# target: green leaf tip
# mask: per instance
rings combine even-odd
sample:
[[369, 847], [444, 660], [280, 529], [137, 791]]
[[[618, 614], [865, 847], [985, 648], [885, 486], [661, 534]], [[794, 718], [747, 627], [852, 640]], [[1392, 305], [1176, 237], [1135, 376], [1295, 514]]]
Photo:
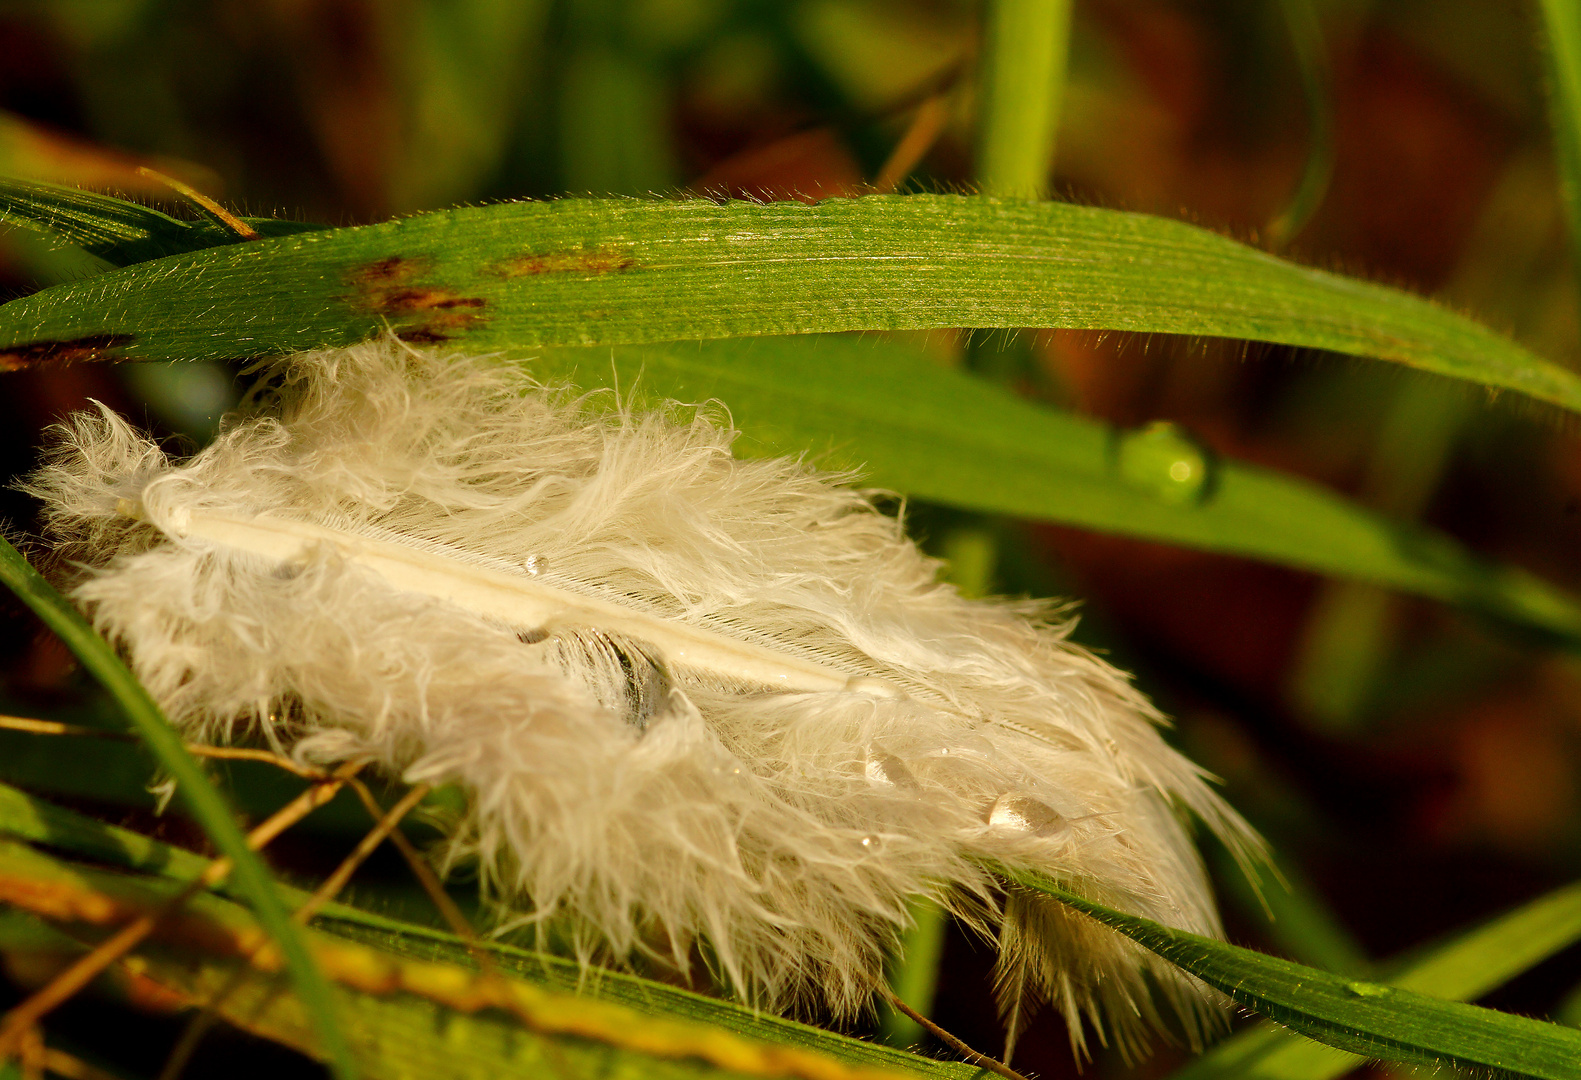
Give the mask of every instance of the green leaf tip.
[[[0, 177], [0, 224], [10, 224], [36, 231], [61, 243], [78, 246], [115, 266], [125, 266], [158, 258], [239, 242], [239, 236], [213, 220], [184, 221], [137, 202], [93, 192], [42, 182]], [[286, 235], [321, 228], [307, 223], [265, 218], [241, 218], [262, 236]]]

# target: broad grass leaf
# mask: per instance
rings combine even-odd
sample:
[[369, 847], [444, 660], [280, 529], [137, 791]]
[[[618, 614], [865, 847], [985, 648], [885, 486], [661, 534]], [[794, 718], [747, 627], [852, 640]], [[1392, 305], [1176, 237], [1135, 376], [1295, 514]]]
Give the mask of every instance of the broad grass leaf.
[[[587, 1000], [611, 1003], [654, 1017], [680, 1019], [727, 1031], [746, 1039], [809, 1051], [853, 1067], [909, 1071], [918, 1075], [963, 1079], [977, 1075], [975, 1068], [955, 1063], [934, 1061], [756, 1011], [737, 1004], [617, 971], [584, 972], [575, 962], [493, 941], [482, 942], [498, 968], [555, 994], [578, 994]], [[86, 860], [156, 877], [174, 886], [200, 873], [206, 861], [196, 855], [129, 830], [101, 822], [0, 783], [0, 834]], [[333, 901], [324, 906], [314, 925], [327, 936], [365, 945], [384, 954], [452, 966], [464, 978], [476, 969], [466, 943], [452, 934]], [[305, 891], [279, 886], [285, 904], [295, 908], [309, 897]], [[361, 1022], [352, 1018], [348, 1031]]]
[[[924, 1076], [963, 1080], [978, 1071], [824, 1033], [810, 1046], [747, 1039], [716, 1023], [646, 1011], [508, 976], [486, 976], [469, 967], [382, 950], [316, 931], [305, 932], [316, 962], [342, 989], [342, 1021], [358, 1068], [367, 1076], [485, 1077], [553, 1073], [565, 1076], [746, 1077], [860, 1080]], [[311, 1006], [298, 995], [282, 994], [268, 952], [254, 952], [267, 939], [244, 908], [213, 895], [198, 895], [163, 921], [156, 940], [138, 951], [139, 976], [195, 1005], [211, 1000], [231, 979], [242, 957], [253, 956], [254, 973], [236, 994], [218, 1005], [221, 1014], [252, 1031], [321, 1057]], [[13, 842], [0, 842], [0, 897], [25, 910], [90, 939], [95, 926], [110, 928], [127, 916], [161, 906], [179, 888], [173, 879], [120, 874], [69, 864]]]
[[43, 290], [0, 307], [0, 363], [14, 367], [70, 359], [206, 359], [248, 357], [358, 341], [389, 327], [410, 341], [452, 343], [476, 350], [574, 344], [601, 345], [834, 331], [980, 327], [1078, 327], [1215, 336], [1279, 343], [1387, 360], [1581, 411], [1581, 378], [1470, 319], [1402, 291], [1295, 265], [1201, 228], [1164, 218], [1060, 203], [954, 195], [871, 196], [812, 204], [588, 199], [512, 203], [428, 213], [377, 225], [299, 233], [180, 254]]

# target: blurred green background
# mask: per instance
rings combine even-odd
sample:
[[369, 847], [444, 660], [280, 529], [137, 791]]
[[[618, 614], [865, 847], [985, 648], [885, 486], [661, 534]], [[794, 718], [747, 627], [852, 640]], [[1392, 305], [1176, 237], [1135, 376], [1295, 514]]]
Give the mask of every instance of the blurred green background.
[[[145, 163], [245, 211], [347, 225], [460, 203], [572, 193], [818, 199], [872, 190], [969, 190], [973, 183], [983, 10], [966, 0], [0, 0], [0, 173], [74, 183], [166, 203], [170, 192], [134, 171]], [[912, 509], [916, 532], [976, 591], [1074, 596], [1084, 601], [1080, 639], [1109, 651], [1178, 722], [1178, 743], [1226, 780], [1229, 796], [1267, 833], [1303, 904], [1272, 924], [1231, 873], [1222, 882], [1233, 940], [1331, 965], [1413, 949], [1581, 873], [1581, 663], [1444, 607], [1237, 559], [921, 506]], [[1577, 295], [1549, 143], [1535, 5], [1497, 0], [1283, 3], [1272, 0], [1084, 0], [1076, 5], [1049, 184], [1056, 198], [1185, 218], [1311, 263], [1437, 295], [1569, 367], [1581, 363]], [[1020, 335], [927, 334], [933, 352], [1037, 398], [1127, 426], [1170, 419], [1218, 453], [1311, 477], [1393, 515], [1428, 520], [1475, 547], [1581, 593], [1581, 442], [1555, 417], [1386, 366], [1214, 340], [1044, 330]], [[178, 439], [203, 440], [236, 392], [225, 367], [145, 365], [8, 373], [0, 390], [0, 449], [10, 476], [30, 469], [43, 427], [96, 397]], [[3, 623], [5, 711], [66, 716], [100, 708], [61, 650], [12, 604]], [[997, 1047], [986, 948], [954, 935], [945, 940], [934, 1018], [975, 1045]], [[1486, 1003], [1532, 1014], [1580, 1019], [1581, 951], [1570, 949], [1500, 991]], [[88, 273], [83, 260], [0, 223], [0, 299]], [[71, 798], [149, 824], [135, 768], [116, 783], [86, 759]], [[1049, 1076], [1075, 1075], [1060, 1023], [1047, 1016], [1026, 1035], [1016, 1065]], [[1086, 1075], [1166, 1075], [1183, 1057], [1163, 1047], [1137, 1071], [1102, 1053]], [[0, 739], [0, 778], [28, 780], [26, 742]], [[17, 531], [31, 529], [29, 504], [9, 493], [0, 508]], [[225, 1043], [195, 1069], [222, 1069]]]

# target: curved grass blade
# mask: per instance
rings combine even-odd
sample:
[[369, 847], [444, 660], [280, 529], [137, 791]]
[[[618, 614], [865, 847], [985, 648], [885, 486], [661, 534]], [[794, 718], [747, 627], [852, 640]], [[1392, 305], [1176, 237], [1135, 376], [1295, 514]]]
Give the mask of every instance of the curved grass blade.
[[1162, 925], [1094, 903], [1037, 874], [1002, 870], [1008, 881], [1052, 897], [1114, 929], [1234, 999], [1237, 1003], [1313, 1040], [1366, 1058], [1497, 1071], [1554, 1080], [1575, 1080], [1581, 1076], [1581, 1031], [1492, 1010], [1430, 997], [1414, 991], [1327, 972]]
[[254, 906], [259, 921], [278, 945], [302, 997], [312, 1010], [324, 1054], [340, 1080], [354, 1080], [356, 1072], [337, 1022], [332, 990], [314, 963], [275, 890], [274, 883], [260, 858], [250, 849], [228, 806], [150, 697], [108, 645], [85, 620], [7, 541], [0, 537], [0, 580], [48, 626], [110, 693], [163, 768], [176, 780], [180, 796], [218, 849], [232, 860], [236, 886]]
[[[84, 249], [115, 266], [125, 266], [157, 258], [239, 242], [237, 235], [213, 220], [183, 221], [141, 204], [66, 186], [0, 177], [0, 223], [21, 226]], [[322, 228], [312, 224], [268, 218], [241, 218], [264, 236], [283, 236]]]
[[[1156, 430], [1126, 433], [1094, 420], [1034, 405], [978, 378], [928, 362], [907, 346], [835, 336], [588, 350], [540, 350], [532, 366], [539, 378], [588, 388], [617, 385], [660, 399], [724, 402], [743, 434], [738, 454], [814, 454], [826, 466], [859, 469], [873, 484], [914, 497], [979, 511], [1016, 515], [1258, 559], [1346, 578], [1360, 579], [1449, 602], [1581, 647], [1581, 604], [1531, 574], [1478, 559], [1440, 532], [1381, 516], [1315, 484], [1235, 461], [1216, 461], [1187, 437]], [[1174, 482], [1170, 469], [1187, 465], [1186, 482]]]
[[389, 326], [409, 342], [455, 342], [476, 349], [572, 344], [601, 345], [829, 331], [978, 327], [1087, 327], [1242, 338], [1384, 359], [1581, 411], [1581, 378], [1473, 321], [1404, 292], [1295, 265], [1192, 225], [1156, 217], [1066, 204], [949, 195], [871, 196], [815, 204], [571, 199], [462, 208], [370, 226], [303, 233], [177, 255], [41, 291], [0, 307], [0, 365], [16, 367], [67, 359], [214, 359], [258, 356], [361, 340]]
[[[1384, 966], [1388, 984], [1451, 1001], [1471, 1000], [1487, 993], [1581, 939], [1581, 885], [1570, 885], [1534, 900], [1412, 960]], [[1364, 1058], [1294, 1036], [1282, 1029], [1264, 1023], [1232, 1037], [1170, 1076], [1170, 1080], [1335, 1080], [1364, 1063]]]
[[1335, 155], [1332, 92], [1328, 58], [1321, 24], [1313, 0], [1280, 0], [1280, 6], [1296, 61], [1306, 105], [1308, 152], [1297, 187], [1289, 202], [1269, 223], [1265, 233], [1269, 247], [1276, 250], [1282, 248], [1305, 227], [1322, 203], [1332, 176]]

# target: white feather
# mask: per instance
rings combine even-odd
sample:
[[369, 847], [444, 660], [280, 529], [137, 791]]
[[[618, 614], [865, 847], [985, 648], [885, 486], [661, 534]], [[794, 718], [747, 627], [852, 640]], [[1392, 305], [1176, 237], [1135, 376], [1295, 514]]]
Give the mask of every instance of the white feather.
[[1125, 1046], [1155, 1014], [1147, 979], [1161, 986], [1190, 1033], [1214, 1013], [1199, 986], [1115, 933], [1038, 896], [1002, 890], [985, 863], [1035, 869], [1098, 901], [1200, 934], [1219, 928], [1204, 873], [1179, 816], [1190, 811], [1235, 846], [1256, 845], [1249, 831], [1159, 734], [1160, 715], [1113, 668], [1071, 644], [1045, 605], [964, 600], [868, 496], [795, 460], [734, 460], [729, 429], [702, 409], [636, 413], [604, 397], [575, 399], [498, 360], [441, 357], [386, 341], [285, 359], [209, 448], [176, 462], [107, 409], [73, 418], [47, 465], [30, 482], [64, 556], [83, 570], [73, 592], [176, 723], [195, 738], [222, 741], [255, 735], [321, 763], [368, 755], [411, 782], [459, 783], [471, 794], [471, 813], [449, 856], [478, 856], [487, 886], [516, 920], [566, 931], [582, 958], [646, 955], [684, 967], [698, 945], [740, 995], [768, 1006], [851, 1014], [870, 1003], [913, 896], [930, 895], [1001, 944], [1000, 989], [1013, 1040], [1026, 1002], [1044, 997], [1064, 1014], [1079, 1049], [1084, 1023], [1106, 1015]]

